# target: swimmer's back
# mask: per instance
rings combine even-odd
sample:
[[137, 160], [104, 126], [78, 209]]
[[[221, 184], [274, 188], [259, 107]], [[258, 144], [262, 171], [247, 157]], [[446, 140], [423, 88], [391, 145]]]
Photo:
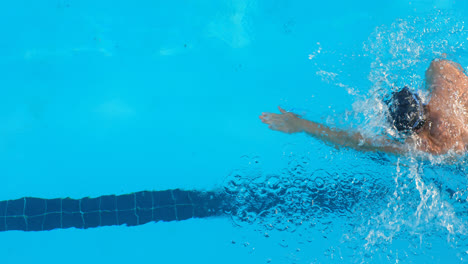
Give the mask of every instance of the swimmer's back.
[[451, 149], [461, 152], [465, 150], [468, 145], [468, 130], [466, 129], [468, 124], [468, 92], [468, 78], [459, 64], [448, 60], [441, 60], [435, 59], [426, 72], [426, 87], [432, 92], [430, 100], [427, 106], [427, 110], [430, 122], [424, 126], [424, 130], [420, 134], [421, 139], [423, 139], [423, 145], [424, 150], [434, 153], [444, 153]]

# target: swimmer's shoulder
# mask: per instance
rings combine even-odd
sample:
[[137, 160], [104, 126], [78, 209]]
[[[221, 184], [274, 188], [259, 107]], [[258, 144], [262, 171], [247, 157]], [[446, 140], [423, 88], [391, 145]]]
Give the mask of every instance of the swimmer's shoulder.
[[426, 73], [426, 85], [430, 90], [434, 92], [438, 91], [442, 93], [451, 92], [455, 88], [462, 87], [466, 86], [464, 84], [468, 83], [468, 77], [465, 72], [462, 66], [455, 62], [449, 60], [443, 59], [434, 59], [431, 63]]

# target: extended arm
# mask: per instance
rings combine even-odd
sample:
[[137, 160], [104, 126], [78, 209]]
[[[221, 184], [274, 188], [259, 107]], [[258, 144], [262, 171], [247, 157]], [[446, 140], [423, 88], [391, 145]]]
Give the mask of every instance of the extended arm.
[[282, 114], [267, 113], [263, 113], [260, 117], [263, 123], [269, 124], [270, 129], [290, 134], [295, 133], [304, 132], [320, 140], [338, 147], [347, 147], [361, 151], [382, 152], [398, 154], [403, 152], [403, 148], [400, 144], [381, 138], [374, 140], [366, 139], [358, 132], [351, 132], [330, 128], [321, 124], [306, 120], [293, 113], [286, 111], [280, 107], [278, 107], [281, 113]]

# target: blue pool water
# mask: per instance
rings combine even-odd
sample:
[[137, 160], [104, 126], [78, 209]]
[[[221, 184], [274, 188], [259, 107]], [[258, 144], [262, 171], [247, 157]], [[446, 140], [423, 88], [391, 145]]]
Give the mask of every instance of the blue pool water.
[[80, 199], [152, 191], [179, 189], [222, 193], [229, 203], [222, 216], [174, 221], [151, 222], [136, 226], [112, 225], [86, 229], [60, 228], [49, 231], [0, 231], [0, 263], [220, 263], [464, 263], [468, 257], [467, 181], [464, 157], [449, 155], [441, 157], [395, 157], [331, 147], [304, 135], [287, 135], [269, 130], [257, 117], [264, 111], [275, 112], [280, 105], [309, 119], [345, 129], [356, 129], [370, 137], [382, 132], [385, 124], [379, 102], [392, 86], [422, 87], [424, 72], [431, 60], [444, 54], [468, 68], [467, 35], [464, 23], [468, 13], [468, 4], [463, 1], [436, 0], [392, 1], [237, 1], [89, 1], [57, 0], [49, 1], [6, 1], [0, 10], [0, 87], [0, 201], [15, 200], [25, 197]]

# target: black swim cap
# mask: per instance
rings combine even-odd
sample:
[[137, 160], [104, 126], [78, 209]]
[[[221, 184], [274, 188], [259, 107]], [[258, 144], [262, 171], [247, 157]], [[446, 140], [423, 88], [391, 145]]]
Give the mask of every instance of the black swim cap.
[[391, 98], [387, 102], [389, 109], [389, 120], [392, 125], [400, 132], [409, 132], [414, 131], [420, 128], [424, 125], [425, 121], [425, 117], [424, 108], [420, 98], [416, 93], [412, 93], [408, 88], [409, 87], [405, 87], [401, 90], [393, 93]]

